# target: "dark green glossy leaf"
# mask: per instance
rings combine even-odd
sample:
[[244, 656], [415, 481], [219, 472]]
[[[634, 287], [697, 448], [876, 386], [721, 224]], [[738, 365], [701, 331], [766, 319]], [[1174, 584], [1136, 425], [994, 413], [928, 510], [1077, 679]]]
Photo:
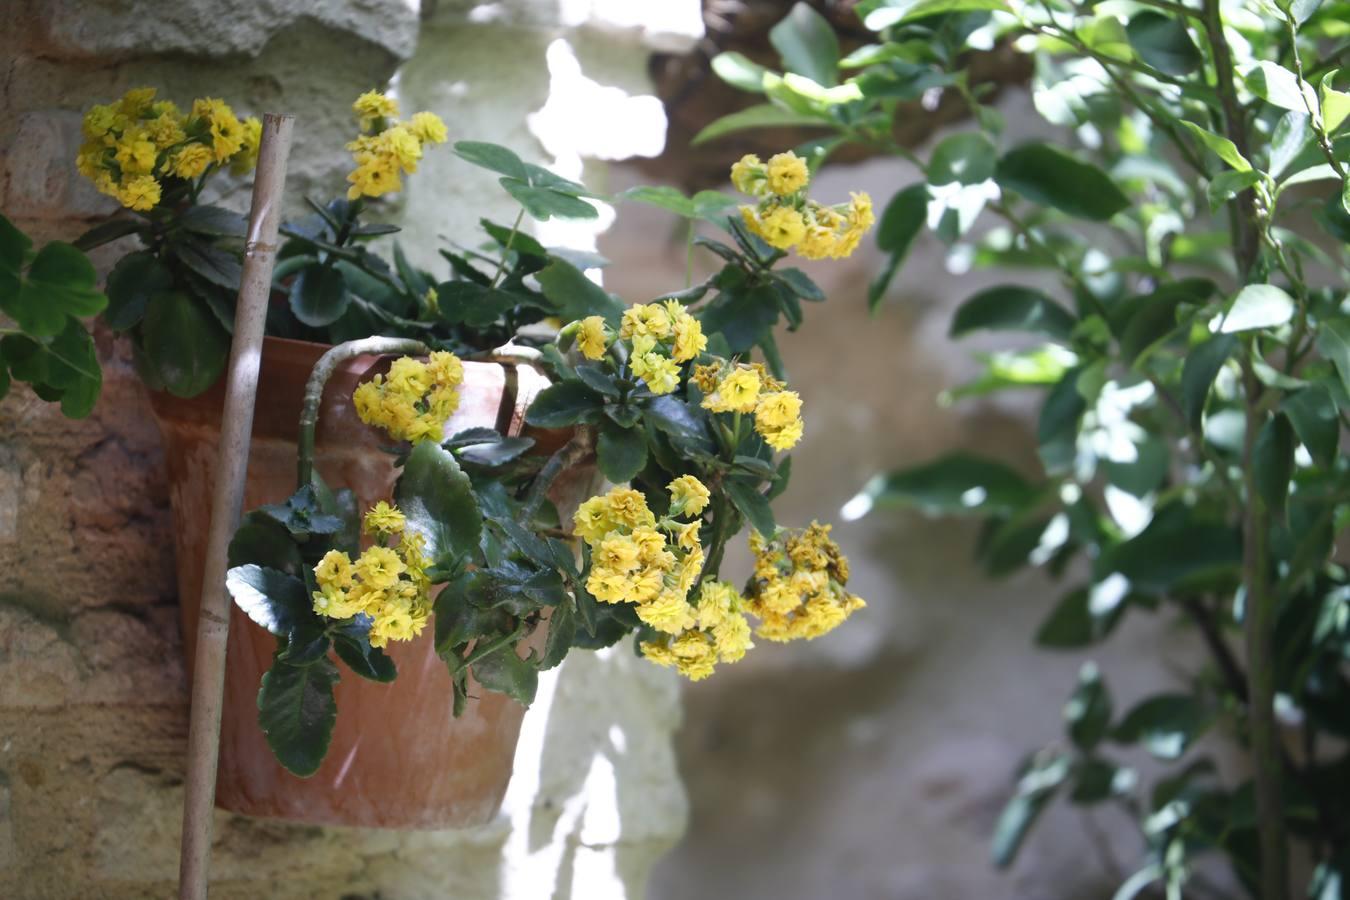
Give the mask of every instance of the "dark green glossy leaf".
[[1115, 729], [1113, 736], [1116, 740], [1126, 743], [1141, 743], [1148, 752], [1161, 759], [1177, 759], [1206, 731], [1213, 720], [1213, 715], [1197, 697], [1185, 694], [1161, 694], [1144, 700], [1130, 710]]
[[1181, 403], [1190, 426], [1198, 431], [1201, 425], [1206, 402], [1215, 378], [1237, 345], [1237, 337], [1220, 334], [1212, 337], [1190, 350], [1184, 361], [1181, 382]]
[[539, 663], [539, 670], [550, 669], [560, 664], [574, 644], [577, 631], [577, 617], [571, 602], [565, 602], [556, 606], [546, 624], [548, 629], [543, 656]]
[[108, 275], [106, 290], [108, 298], [108, 306], [103, 317], [110, 327], [118, 331], [126, 330], [141, 322], [153, 294], [172, 288], [172, 275], [156, 256], [148, 251], [137, 251], [121, 258]]
[[227, 571], [226, 587], [235, 603], [253, 621], [275, 635], [285, 636], [301, 621], [313, 617], [311, 602], [304, 581], [281, 571], [252, 564], [234, 567]]
[[247, 232], [247, 220], [243, 215], [215, 206], [200, 204], [193, 204], [177, 217], [177, 221], [185, 230], [198, 234], [216, 237], [245, 237]]
[[526, 420], [529, 424], [546, 428], [557, 428], [595, 421], [604, 405], [604, 398], [579, 380], [566, 380], [550, 386], [540, 393], [533, 402], [526, 414]]
[[901, 190], [892, 197], [882, 215], [877, 229], [877, 242], [880, 249], [890, 254], [880, 273], [869, 286], [869, 309], [875, 310], [881, 301], [902, 264], [914, 239], [925, 225], [927, 212], [928, 192], [926, 184], [915, 184]]
[[606, 422], [601, 426], [597, 447], [597, 462], [600, 470], [608, 480], [616, 484], [625, 484], [633, 478], [647, 465], [647, 445], [644, 431], [640, 428], [623, 428], [611, 422]]
[[955, 453], [919, 466], [875, 477], [846, 508], [846, 518], [856, 518], [874, 506], [907, 506], [938, 514], [1013, 513], [1035, 500], [1037, 489], [1013, 469], [999, 462], [962, 453]]
[[340, 270], [332, 266], [320, 264], [302, 270], [295, 278], [290, 291], [290, 303], [292, 311], [301, 322], [312, 327], [324, 327], [338, 320], [347, 310], [350, 296], [345, 278]]
[[538, 671], [532, 663], [520, 658], [514, 645], [508, 644], [474, 663], [472, 667], [474, 676], [485, 689], [505, 694], [526, 706], [532, 702], [537, 689]]
[[1042, 334], [1062, 342], [1067, 342], [1076, 324], [1074, 316], [1039, 290], [1020, 286], [1010, 285], [989, 288], [979, 292], [964, 302], [954, 315], [950, 329], [951, 337], [959, 337], [981, 329], [1023, 331]]
[[568, 193], [545, 187], [537, 187], [515, 178], [505, 177], [500, 180], [501, 185], [522, 205], [530, 216], [540, 221], [546, 221], [552, 218], [569, 219], [594, 219], [598, 217], [598, 211], [593, 205]]
[[1255, 485], [1267, 508], [1277, 520], [1284, 518], [1291, 478], [1293, 474], [1295, 442], [1293, 429], [1288, 418], [1283, 413], [1277, 413], [1265, 422], [1257, 436], [1252, 452], [1252, 462]]
[[991, 140], [980, 132], [965, 132], [949, 136], [940, 142], [934, 150], [928, 168], [928, 183], [939, 186], [954, 183], [973, 185], [986, 181], [994, 175], [997, 158], [997, 151]]
[[1316, 384], [1289, 395], [1282, 404], [1282, 410], [1288, 417], [1300, 441], [1307, 447], [1310, 454], [1320, 466], [1330, 469], [1335, 461], [1339, 444], [1340, 425], [1336, 403], [1330, 392], [1324, 385]]
[[534, 438], [522, 437], [510, 437], [493, 442], [468, 445], [459, 450], [459, 456], [464, 462], [486, 467], [498, 467], [518, 459], [529, 451], [535, 444]]
[[1012, 863], [1027, 833], [1045, 806], [1068, 777], [1072, 768], [1068, 755], [1043, 753], [1034, 758], [1021, 775], [1014, 795], [1002, 812], [995, 828], [991, 846], [991, 857], [995, 865], [1002, 868]]
[[624, 307], [623, 303], [587, 277], [581, 270], [563, 260], [554, 258], [547, 267], [537, 273], [536, 277], [545, 296], [557, 308], [559, 317], [565, 322], [580, 319], [593, 315], [600, 315], [613, 328], [618, 328]]
[[1018, 193], [1032, 202], [1052, 207], [1068, 215], [1095, 221], [1106, 221], [1129, 206], [1129, 199], [1106, 173], [1094, 165], [1082, 162], [1054, 146], [1044, 143], [1029, 143], [1012, 150], [999, 159], [994, 177], [1001, 188]]
[[1112, 715], [1112, 704], [1109, 692], [1095, 663], [1087, 662], [1080, 669], [1077, 686], [1066, 705], [1063, 712], [1069, 735], [1076, 746], [1085, 751], [1091, 751], [1107, 733]]
[[[1115, 598], [1112, 588], [1098, 586], [1094, 588], [1079, 588], [1065, 595], [1037, 631], [1035, 641], [1039, 646], [1060, 649], [1076, 649], [1095, 643], [1110, 634], [1119, 621], [1126, 607], [1123, 597]], [[1092, 601], [1094, 591], [1105, 592], [1097, 596], [1105, 598], [1094, 605]]]
[[181, 291], [163, 291], [152, 296], [141, 324], [141, 346], [144, 362], [167, 392], [180, 397], [191, 397], [206, 391], [223, 374], [229, 349], [228, 337], [213, 314], [200, 302]]
[[771, 537], [776, 529], [773, 512], [767, 499], [754, 485], [731, 478], [724, 483], [724, 489], [734, 505], [755, 530], [766, 537]]
[[[397, 675], [397, 669], [393, 660], [381, 649], [370, 646], [368, 633], [369, 623], [350, 620], [334, 636], [334, 648], [339, 658], [356, 674], [369, 680], [384, 683], [393, 682]], [[356, 619], [366, 619], [364, 615]]]
[[294, 666], [275, 659], [270, 670], [264, 675], [258, 697], [259, 724], [279, 762], [293, 774], [304, 777], [314, 774], [321, 764], [329, 746], [337, 712], [333, 689], [339, 678], [336, 666], [326, 658], [321, 657], [310, 665]]
[[433, 443], [423, 442], [413, 448], [395, 488], [394, 497], [407, 519], [409, 529], [425, 535], [427, 554], [439, 563], [447, 558], [462, 559], [478, 550], [482, 526], [482, 516], [474, 496], [472, 484], [456, 461], [452, 453]]
[[1242, 552], [1240, 536], [1236, 530], [1221, 522], [1202, 517], [1182, 503], [1176, 502], [1155, 512], [1152, 522], [1138, 535], [1112, 548], [1104, 555], [1099, 564], [1102, 572], [1117, 572], [1125, 576], [1135, 588], [1147, 591], [1166, 592], [1197, 584], [1235, 577], [1241, 564]]
[[1126, 27], [1126, 33], [1130, 44], [1142, 60], [1162, 72], [1173, 76], [1186, 76], [1200, 68], [1203, 58], [1187, 30], [1184, 18], [1146, 9], [1134, 15]]

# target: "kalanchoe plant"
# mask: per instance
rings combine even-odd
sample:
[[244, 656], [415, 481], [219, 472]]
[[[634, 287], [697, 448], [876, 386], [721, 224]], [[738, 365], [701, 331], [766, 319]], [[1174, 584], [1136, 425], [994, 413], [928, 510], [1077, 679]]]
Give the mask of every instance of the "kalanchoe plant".
[[[1346, 290], [1350, 211], [1350, 99], [1341, 65], [1349, 6], [1342, 2], [982, 0], [936, 3], [865, 0], [855, 8], [877, 41], [842, 58], [830, 26], [801, 4], [773, 31], [788, 72], [779, 74], [726, 55], [713, 64], [731, 82], [768, 95], [769, 104], [712, 127], [712, 136], [745, 124], [811, 123], [828, 130], [817, 156], [846, 141], [897, 154], [919, 166], [923, 180], [898, 189], [881, 218], [877, 242], [890, 258], [872, 293], [880, 301], [915, 237], [927, 226], [966, 264], [1005, 271], [1044, 270], [1058, 277], [1055, 290], [1013, 282], [981, 291], [957, 309], [951, 334], [1015, 331], [1031, 338], [985, 358], [986, 372], [954, 396], [1029, 389], [1045, 394], [1036, 432], [1043, 471], [1031, 478], [993, 459], [961, 453], [876, 478], [845, 512], [899, 505], [983, 519], [978, 558], [995, 575], [1033, 564], [1075, 582], [1035, 634], [1041, 647], [1079, 650], [1106, 639], [1127, 613], [1167, 612], [1195, 625], [1209, 658], [1183, 690], [1147, 697], [1117, 713], [1103, 670], [1087, 662], [1064, 710], [1066, 733], [1029, 757], [993, 839], [995, 862], [1009, 864], [1041, 810], [1057, 796], [1077, 805], [1120, 807], [1139, 823], [1138, 866], [1120, 874], [1122, 900], [1159, 887], [1170, 897], [1205, 895], [1204, 860], [1219, 856], [1253, 895], [1272, 900], [1290, 895], [1288, 844], [1314, 862], [1309, 896], [1339, 898], [1350, 867], [1347, 734], [1350, 577], [1335, 553], [1350, 507], [1342, 428], [1350, 408], [1350, 318]], [[967, 66], [996, 41], [1032, 56], [1036, 110], [1076, 139], [1009, 145]], [[968, 106], [979, 128], [945, 138], [923, 159], [892, 140], [898, 104], [932, 90], [954, 91]], [[1206, 733], [1226, 730], [1249, 762], [1248, 775], [1224, 778], [1198, 745]], [[1147, 784], [1114, 750], [1131, 744], [1176, 767]], [[977, 237], [971, 227], [984, 212], [996, 225]]]
[[81, 251], [70, 244], [53, 240], [34, 252], [31, 239], [5, 218], [0, 215], [0, 310], [13, 322], [0, 330], [0, 399], [8, 395], [13, 381], [26, 382], [41, 399], [59, 403], [64, 414], [75, 419], [89, 415], [100, 393], [102, 377], [92, 338], [80, 320], [100, 313], [108, 300], [97, 288], [95, 268]]
[[[469, 679], [527, 704], [534, 698], [539, 672], [558, 665], [573, 648], [605, 648], [634, 633], [639, 654], [696, 680], [742, 657], [751, 644], [753, 612], [765, 640], [809, 639], [828, 632], [864, 603], [847, 591], [848, 566], [825, 525], [792, 532], [777, 527], [770, 503], [788, 485], [789, 451], [802, 437], [801, 399], [786, 384], [774, 353], [766, 364], [748, 359], [745, 350], [772, 348], [771, 328], [782, 313], [799, 324], [801, 299], [824, 299], [801, 271], [772, 269], [785, 256], [735, 217], [723, 220], [736, 245], [704, 241], [727, 265], [708, 283], [629, 308], [514, 228], [501, 234], [491, 282], [469, 258], [450, 257], [460, 277], [435, 287], [439, 311], [459, 329], [420, 339], [379, 336], [338, 345], [321, 359], [309, 384], [301, 426], [298, 492], [286, 502], [249, 512], [231, 545], [228, 589], [251, 618], [277, 635], [279, 649], [258, 695], [260, 724], [280, 762], [297, 775], [313, 774], [324, 758], [337, 712], [332, 689], [340, 674], [330, 652], [358, 676], [387, 682], [397, 674], [385, 647], [430, 632], [451, 674], [456, 714], [469, 700]], [[391, 498], [360, 514], [349, 493], [329, 490], [312, 471], [314, 424], [324, 381], [339, 359], [368, 352], [405, 355], [355, 392], [357, 415], [395, 440], [400, 474]], [[525, 423], [545, 432], [512, 436], [487, 427], [445, 435], [464, 371], [458, 355], [432, 345], [453, 338], [474, 349], [546, 314], [568, 323], [539, 348], [538, 361], [554, 381], [529, 405]], [[503, 174], [502, 185], [532, 216], [573, 209], [585, 190], [524, 164], [506, 148], [461, 142], [459, 155]], [[593, 464], [616, 487], [587, 499], [566, 522], [548, 494], [561, 475]], [[743, 594], [721, 573], [725, 546], [749, 524], [757, 563]], [[710, 218], [708, 204], [648, 188], [638, 196], [696, 218]], [[776, 205], [804, 204], [806, 172], [776, 195]], [[570, 437], [550, 456], [538, 452], [537, 435], [560, 429]]]

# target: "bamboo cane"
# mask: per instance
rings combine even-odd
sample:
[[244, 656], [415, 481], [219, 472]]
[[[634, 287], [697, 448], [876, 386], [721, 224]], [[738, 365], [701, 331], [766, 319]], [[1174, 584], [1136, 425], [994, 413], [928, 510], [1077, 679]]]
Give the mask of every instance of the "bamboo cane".
[[204, 900], [207, 893], [230, 603], [225, 584], [228, 543], [240, 517], [257, 389], [261, 349], [275, 256], [282, 197], [293, 122], [292, 116], [267, 114], [263, 122], [228, 372], [201, 595], [192, 690], [180, 863], [179, 900]]

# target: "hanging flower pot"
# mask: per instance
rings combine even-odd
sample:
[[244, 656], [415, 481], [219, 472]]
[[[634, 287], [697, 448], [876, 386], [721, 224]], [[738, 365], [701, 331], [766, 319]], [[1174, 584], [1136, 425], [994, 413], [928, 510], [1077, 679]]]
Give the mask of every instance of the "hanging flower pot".
[[[388, 650], [400, 673], [397, 685], [344, 677], [334, 690], [343, 711], [322, 767], [304, 780], [286, 771], [272, 754], [258, 722], [258, 685], [272, 661], [276, 640], [234, 605], [231, 617], [217, 792], [217, 805], [239, 813], [316, 823], [372, 827], [439, 828], [478, 825], [494, 816], [508, 783], [524, 707], [505, 694], [470, 688], [470, 697], [458, 719], [453, 716], [452, 676], [436, 653], [430, 629], [413, 641], [390, 643]], [[224, 387], [219, 386], [190, 400], [152, 393], [152, 406], [163, 436], [175, 527], [175, 546], [187, 655], [192, 660]], [[326, 346], [272, 338], [265, 341], [245, 500], [246, 509], [285, 501], [295, 486], [298, 423], [306, 380]], [[388, 364], [378, 357], [360, 356], [339, 365], [324, 390], [316, 438], [314, 465], [327, 483], [351, 488], [361, 509], [389, 496], [397, 472], [379, 434], [358, 419], [349, 400], [358, 384]], [[486, 427], [511, 435], [519, 433], [529, 401], [548, 382], [532, 367], [466, 362], [458, 409], [446, 425], [447, 433]], [[560, 492], [584, 493], [592, 475], [587, 470], [559, 477]]]

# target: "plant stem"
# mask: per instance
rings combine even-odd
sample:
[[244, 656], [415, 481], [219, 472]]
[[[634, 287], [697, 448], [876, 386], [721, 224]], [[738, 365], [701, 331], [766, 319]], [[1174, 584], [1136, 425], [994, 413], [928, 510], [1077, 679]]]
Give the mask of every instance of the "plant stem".
[[343, 343], [333, 347], [323, 354], [315, 365], [307, 382], [299, 427], [297, 462], [298, 488], [309, 484], [312, 477], [315, 434], [324, 386], [338, 366], [355, 357], [363, 355], [410, 354], [420, 355], [430, 353], [430, 348], [420, 341], [404, 338], [372, 337]]
[[519, 231], [525, 212], [523, 206], [516, 216], [504, 247], [489, 289], [496, 289], [504, 273], [508, 257], [512, 249], [514, 241]]
[[1313, 108], [1313, 104], [1303, 87], [1308, 84], [1305, 80], [1302, 60], [1297, 44], [1297, 24], [1292, 14], [1286, 10], [1284, 20], [1290, 42], [1290, 48], [1297, 78], [1299, 91], [1309, 115], [1311, 124], [1319, 145], [1330, 166], [1344, 183], [1347, 176], [1346, 169], [1335, 156], [1332, 143], [1326, 129], [1326, 124], [1319, 112]]
[[530, 487], [525, 500], [517, 516], [517, 521], [523, 526], [528, 528], [549, 489], [561, 473], [576, 466], [593, 450], [594, 436], [592, 429], [585, 427], [579, 427], [571, 439], [551, 456], [536, 476]]
[[691, 217], [688, 223], [686, 241], [686, 268], [685, 289], [688, 290], [692, 285], [694, 244], [696, 233], [696, 219]]
[[[1230, 49], [1224, 35], [1219, 0], [1204, 0], [1204, 25], [1214, 59], [1216, 88], [1223, 113], [1226, 136], [1245, 159], [1250, 157], [1243, 112], [1234, 87], [1234, 69]], [[1235, 225], [1236, 238], [1235, 255], [1238, 266], [1238, 277], [1243, 280], [1256, 259], [1259, 250], [1253, 205], [1254, 195], [1250, 189], [1237, 194]]]

